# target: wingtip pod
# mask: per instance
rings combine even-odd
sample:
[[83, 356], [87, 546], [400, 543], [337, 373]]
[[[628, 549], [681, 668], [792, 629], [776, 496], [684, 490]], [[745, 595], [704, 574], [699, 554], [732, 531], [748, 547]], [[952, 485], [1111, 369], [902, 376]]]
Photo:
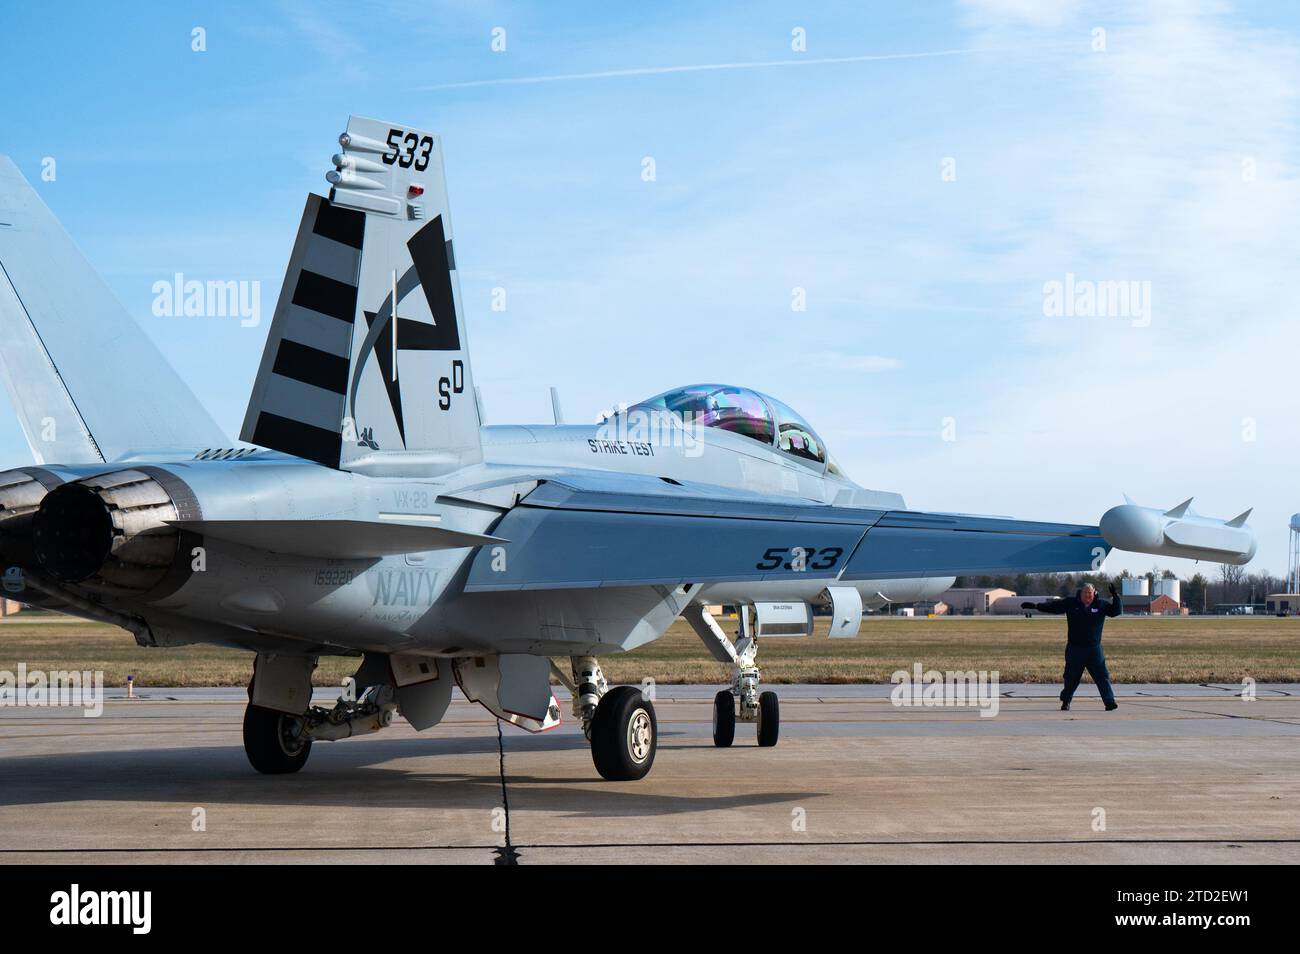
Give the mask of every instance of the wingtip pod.
[[1139, 506], [1130, 502], [1112, 508], [1103, 515], [1099, 525], [1103, 538], [1114, 548], [1127, 551], [1239, 565], [1248, 563], [1256, 553], [1256, 541], [1253, 531], [1245, 522], [1251, 512], [1249, 509], [1229, 521], [1189, 514], [1190, 499], [1169, 510]]

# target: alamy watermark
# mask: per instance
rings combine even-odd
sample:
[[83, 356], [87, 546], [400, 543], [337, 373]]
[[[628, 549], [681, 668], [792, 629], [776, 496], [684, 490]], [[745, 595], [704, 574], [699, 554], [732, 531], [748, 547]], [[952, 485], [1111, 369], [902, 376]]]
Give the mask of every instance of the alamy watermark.
[[16, 672], [0, 669], [0, 707], [81, 707], [86, 718], [96, 718], [103, 714], [103, 671], [56, 671], [28, 670], [26, 663], [20, 663]]
[[1150, 281], [1118, 280], [1096, 281], [1076, 278], [1075, 273], [1067, 272], [1064, 280], [1049, 280], [1043, 284], [1043, 315], [1050, 317], [1118, 318], [1131, 320], [1133, 328], [1150, 326], [1152, 315], [1151, 307], [1152, 289]]
[[74, 882], [67, 891], [55, 891], [50, 897], [51, 908], [49, 918], [51, 924], [57, 926], [128, 926], [135, 935], [149, 934], [151, 929], [152, 892], [148, 890], [84, 890]]
[[685, 457], [702, 457], [705, 444], [702, 436], [704, 415], [691, 412], [679, 413], [653, 408], [633, 407], [629, 409], [621, 408], [609, 416], [597, 427], [595, 437], [587, 441], [592, 454], [649, 457], [656, 456], [656, 449], [680, 447]]
[[258, 280], [205, 281], [188, 280], [179, 272], [170, 280], [160, 280], [152, 284], [153, 295], [152, 312], [155, 317], [239, 317], [241, 327], [255, 327], [260, 323], [261, 309], [261, 286]]
[[895, 686], [890, 695], [892, 704], [897, 707], [978, 707], [980, 717], [994, 717], [999, 713], [999, 671], [952, 671], [924, 670], [921, 662], [916, 662], [911, 673], [906, 670], [899, 670], [893, 673], [890, 680]]

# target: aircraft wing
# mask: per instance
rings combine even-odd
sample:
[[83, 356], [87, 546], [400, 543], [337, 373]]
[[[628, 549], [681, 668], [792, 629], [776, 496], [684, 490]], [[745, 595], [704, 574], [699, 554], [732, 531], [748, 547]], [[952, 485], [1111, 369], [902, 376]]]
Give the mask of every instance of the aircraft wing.
[[501, 519], [491, 533], [511, 542], [481, 549], [474, 559], [464, 590], [471, 592], [811, 579], [841, 581], [1012, 572], [1085, 571], [1096, 567], [1110, 549], [1095, 526], [1021, 521], [1004, 518], [839, 507], [697, 485], [671, 484], [651, 478], [565, 476], [544, 481]]

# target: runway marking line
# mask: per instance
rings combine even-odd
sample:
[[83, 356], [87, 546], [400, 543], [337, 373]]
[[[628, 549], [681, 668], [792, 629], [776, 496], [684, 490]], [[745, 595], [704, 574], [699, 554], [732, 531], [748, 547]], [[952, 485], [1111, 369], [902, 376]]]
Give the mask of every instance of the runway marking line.
[[[824, 840], [683, 842], [514, 843], [515, 850], [657, 848], [843, 847], [1000, 846], [1004, 847], [1074, 845], [1122, 846], [1127, 845], [1300, 845], [1300, 838], [1134, 838], [1130, 839], [1056, 839], [1024, 840], [1002, 839], [870, 840], [828, 841]], [[257, 846], [157, 847], [118, 848], [0, 848], [0, 855], [27, 854], [52, 854], [240, 853], [426, 851], [496, 851], [500, 844], [482, 845]]]

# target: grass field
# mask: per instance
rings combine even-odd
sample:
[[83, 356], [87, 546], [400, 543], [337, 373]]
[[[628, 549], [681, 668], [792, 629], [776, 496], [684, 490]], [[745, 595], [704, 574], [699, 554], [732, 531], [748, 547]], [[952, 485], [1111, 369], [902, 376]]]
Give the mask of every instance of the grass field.
[[[926, 669], [997, 670], [1003, 682], [1055, 682], [1061, 678], [1065, 622], [1047, 618], [966, 618], [942, 619], [868, 618], [856, 640], [829, 640], [823, 618], [814, 636], [802, 639], [764, 639], [759, 656], [765, 683], [887, 683], [892, 672], [921, 663]], [[1136, 618], [1109, 620], [1104, 641], [1111, 675], [1118, 682], [1237, 682], [1247, 675], [1259, 682], [1300, 682], [1300, 618], [1249, 617], [1171, 618]], [[142, 649], [122, 630], [73, 620], [19, 615], [0, 624], [0, 670], [15, 671], [20, 661], [30, 669], [103, 670], [108, 686], [120, 686], [131, 673], [138, 687], [246, 685], [251, 671], [250, 654], [203, 646], [174, 649]], [[648, 676], [662, 683], [718, 683], [726, 680], [727, 667], [713, 661], [688, 626], [679, 619], [663, 638], [630, 654], [601, 657], [610, 682], [637, 682]], [[324, 658], [316, 674], [316, 685], [335, 685], [356, 668], [356, 658]], [[734, 621], [722, 620], [724, 630], [734, 630]]]

